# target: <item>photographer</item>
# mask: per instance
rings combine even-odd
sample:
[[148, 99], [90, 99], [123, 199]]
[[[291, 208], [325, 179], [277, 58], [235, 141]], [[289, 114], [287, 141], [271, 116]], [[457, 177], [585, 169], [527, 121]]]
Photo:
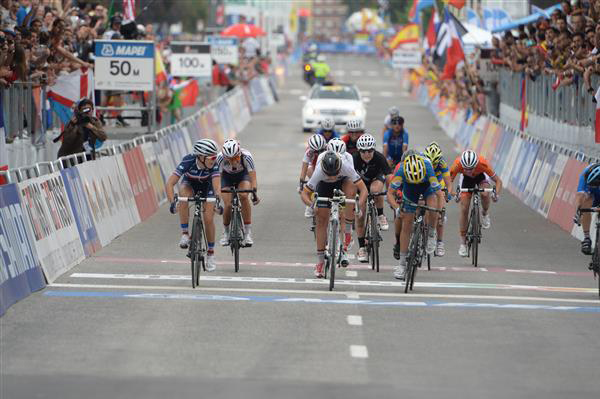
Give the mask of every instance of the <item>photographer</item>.
[[57, 142], [62, 138], [62, 144], [58, 152], [58, 158], [77, 153], [86, 152], [87, 159], [95, 159], [96, 140], [105, 141], [107, 136], [102, 127], [101, 123], [93, 114], [94, 107], [92, 101], [86, 98], [82, 98], [75, 106], [75, 111], [73, 117], [65, 127], [62, 133], [52, 141]]

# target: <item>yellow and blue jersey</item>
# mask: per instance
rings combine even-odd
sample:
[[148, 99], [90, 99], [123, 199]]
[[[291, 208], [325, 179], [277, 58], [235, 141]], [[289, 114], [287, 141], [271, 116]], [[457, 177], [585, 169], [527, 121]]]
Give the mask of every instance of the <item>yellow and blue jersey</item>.
[[422, 181], [417, 183], [410, 183], [406, 181], [404, 174], [404, 168], [401, 164], [397, 169], [397, 170], [392, 179], [391, 186], [392, 190], [398, 190], [404, 182], [404, 186], [413, 184], [414, 185], [428, 183], [430, 187], [436, 191], [440, 189], [440, 185], [432, 164], [428, 158], [424, 158], [425, 168], [425, 175]]

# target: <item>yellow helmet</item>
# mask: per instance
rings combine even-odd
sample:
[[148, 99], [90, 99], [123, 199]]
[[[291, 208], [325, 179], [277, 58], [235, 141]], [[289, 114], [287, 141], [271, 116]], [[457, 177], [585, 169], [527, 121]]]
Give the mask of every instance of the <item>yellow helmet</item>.
[[403, 165], [404, 175], [407, 182], [413, 184], [417, 184], [422, 183], [425, 177], [426, 171], [425, 163], [423, 157], [416, 155], [411, 155], [405, 159]]
[[426, 148], [424, 152], [424, 155], [428, 157], [434, 167], [439, 163], [442, 156], [442, 151], [438, 144], [435, 142], [431, 142]]

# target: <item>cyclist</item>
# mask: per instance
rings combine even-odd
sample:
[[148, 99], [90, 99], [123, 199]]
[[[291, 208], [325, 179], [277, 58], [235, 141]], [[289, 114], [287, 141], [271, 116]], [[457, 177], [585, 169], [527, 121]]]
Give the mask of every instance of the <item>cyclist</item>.
[[[356, 192], [354, 186], [356, 185], [360, 191], [359, 206], [364, 206], [366, 199], [366, 188], [360, 177], [356, 172], [351, 164], [344, 161], [340, 155], [332, 151], [327, 151], [319, 157], [319, 160], [312, 176], [305, 186], [301, 196], [303, 201], [307, 206], [311, 206], [312, 202], [311, 197], [315, 191], [319, 197], [327, 197], [331, 198], [335, 189], [342, 190], [347, 198], [353, 198]], [[316, 222], [317, 262], [314, 273], [317, 278], [323, 278], [324, 254], [327, 238], [327, 226], [329, 219], [330, 207], [330, 203], [317, 203]], [[351, 223], [354, 217], [354, 206], [347, 206], [345, 209], [345, 215], [346, 223]], [[348, 260], [344, 250], [341, 261], [347, 265]], [[330, 251], [335, 251], [331, 247]]]
[[391, 128], [387, 130], [384, 135], [383, 148], [383, 153], [391, 167], [395, 167], [396, 164], [401, 161], [402, 155], [408, 148], [409, 136], [404, 127], [404, 118], [397, 116], [390, 119]]
[[394, 118], [400, 117], [400, 110], [395, 105], [388, 110], [388, 114], [386, 116], [384, 120], [384, 126], [382, 132], [382, 137], [384, 136], [386, 131], [391, 128], [391, 119]]
[[352, 155], [356, 154], [358, 151], [357, 146], [357, 141], [361, 136], [364, 132], [364, 128], [363, 121], [359, 119], [349, 120], [346, 124], [346, 128], [347, 134], [342, 137], [342, 139], [346, 145], [346, 151]]
[[325, 138], [327, 142], [334, 138], [338, 138], [340, 137], [339, 133], [335, 129], [335, 123], [333, 119], [329, 117], [327, 117], [320, 121], [320, 127], [316, 133], [321, 135]]
[[326, 147], [327, 151], [332, 151], [338, 153], [346, 163], [347, 162], [353, 165], [354, 161], [352, 155], [347, 152], [347, 148], [345, 142], [338, 138], [334, 138], [328, 142]]
[[[358, 153], [353, 155], [354, 168], [361, 177], [368, 191], [377, 193], [383, 191], [385, 185], [389, 184], [391, 177], [391, 170], [383, 154], [375, 150], [376, 145], [375, 138], [369, 134], [362, 134], [357, 142]], [[357, 231], [359, 247], [357, 258], [360, 262], [368, 262], [368, 257], [365, 245], [365, 228], [364, 224], [366, 213], [366, 209], [361, 208], [362, 216], [357, 219]], [[378, 217], [378, 222], [382, 231], [387, 231], [389, 227], [387, 220], [383, 212], [383, 196], [377, 196], [375, 201]]]
[[[200, 139], [194, 145], [192, 154], [186, 155], [172, 174], [168, 179], [166, 185], [166, 194], [171, 205], [170, 210], [173, 214], [178, 210], [182, 232], [179, 246], [183, 249], [188, 248], [190, 239], [188, 231], [189, 213], [188, 202], [174, 203], [174, 187], [183, 175], [183, 179], [179, 191], [180, 196], [191, 197], [198, 193], [203, 197], [214, 197], [219, 198], [221, 182], [219, 178], [220, 174], [216, 162], [218, 148], [216, 143], [210, 139]], [[207, 271], [214, 271], [216, 267], [214, 252], [215, 235], [214, 214], [214, 203], [205, 203], [203, 218], [206, 230], [207, 246], [207, 259], [205, 267]]]
[[[221, 152], [218, 155], [216, 162], [221, 175], [221, 185], [224, 189], [234, 187], [243, 190], [253, 190], [252, 197], [252, 203], [257, 206], [260, 201], [257, 192], [257, 179], [254, 161], [251, 153], [241, 147], [238, 141], [234, 139], [229, 139], [224, 142]], [[247, 193], [239, 193], [244, 227], [244, 236], [243, 245], [248, 246], [253, 246], [251, 226], [251, 210], [250, 201]], [[223, 222], [224, 226], [223, 234], [219, 243], [223, 246], [229, 245], [229, 228], [231, 213], [232, 193], [222, 193], [224, 204]]]
[[[396, 190], [402, 187], [402, 196], [414, 203], [418, 203], [420, 195], [422, 194], [428, 207], [436, 207], [439, 201], [438, 197], [441, 195], [440, 186], [434, 172], [430, 161], [419, 155], [415, 154], [406, 157], [394, 175], [390, 186], [392, 190]], [[405, 274], [409, 242], [416, 209], [414, 206], [404, 203], [400, 207], [392, 195], [388, 195], [391, 205], [402, 218], [402, 228], [400, 236], [400, 263], [394, 270], [394, 277], [401, 280], [405, 279]], [[426, 247], [426, 253], [431, 254], [435, 251], [436, 245], [436, 231], [433, 227], [437, 219], [436, 214], [428, 211], [426, 218], [427, 225], [429, 226], [429, 234]]]
[[[424, 154], [431, 162], [438, 181], [440, 183], [442, 190], [447, 190], [451, 183], [450, 180], [450, 175], [447, 163], [444, 157], [441, 149], [437, 142], [432, 142], [425, 149]], [[440, 257], [445, 255], [445, 246], [443, 240], [444, 220], [441, 220], [441, 214], [437, 229], [437, 242], [435, 255]], [[443, 197], [438, 205], [439, 210], [443, 208], [446, 202]]]
[[[308, 147], [305, 152], [302, 163], [298, 192], [301, 193], [306, 182], [306, 177], [310, 178], [314, 170], [318, 156], [321, 153], [326, 149], [327, 143], [325, 139], [322, 135], [314, 134], [308, 141]], [[314, 211], [312, 207], [307, 206], [305, 212], [305, 217], [310, 218], [314, 215]]]
[[591, 255], [593, 250], [589, 232], [591, 221], [591, 213], [580, 214], [578, 209], [583, 208], [597, 207], [600, 206], [600, 163], [594, 163], [585, 168], [581, 174], [579, 180], [578, 188], [576, 196], [577, 213], [574, 219], [578, 224], [580, 220], [584, 235], [584, 238], [581, 244], [581, 251], [587, 255]]
[[[462, 174], [461, 188], [489, 188], [490, 184], [489, 180], [494, 181], [496, 188], [496, 195], [492, 198], [494, 202], [497, 202], [503, 186], [502, 182], [500, 178], [489, 165], [488, 161], [483, 157], [478, 156], [474, 150], [465, 150], [454, 162], [450, 170], [451, 181], [450, 196], [454, 197], [455, 193], [455, 189], [452, 184], [458, 174]], [[470, 193], [461, 193], [460, 198], [460, 208], [459, 231], [461, 238], [461, 243], [458, 252], [460, 256], [465, 257], [469, 256], [466, 241], [467, 226], [471, 195]], [[490, 197], [489, 193], [482, 193], [482, 210], [481, 227], [488, 230], [492, 224], [489, 215]]]
[[329, 75], [331, 68], [326, 62], [326, 58], [324, 54], [320, 54], [316, 56], [316, 61], [312, 61], [311, 64], [312, 69], [314, 72], [315, 79], [317, 84], [323, 84], [326, 80]]

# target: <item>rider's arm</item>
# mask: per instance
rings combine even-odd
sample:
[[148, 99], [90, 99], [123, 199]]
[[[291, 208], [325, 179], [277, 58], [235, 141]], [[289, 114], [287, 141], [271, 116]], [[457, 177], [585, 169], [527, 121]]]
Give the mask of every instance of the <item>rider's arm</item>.
[[311, 196], [312, 198], [313, 191], [310, 189], [305, 185], [305, 186], [301, 193], [301, 198], [303, 202], [306, 206], [310, 206], [312, 205], [312, 201]]
[[392, 208], [397, 209], [399, 206], [396, 200], [396, 198], [395, 191], [397, 190], [388, 189], [387, 194], [387, 198], [388, 202]]
[[166, 193], [168, 200], [169, 203], [173, 202], [174, 198], [174, 186], [176, 185], [179, 180], [180, 176], [175, 175], [177, 174], [172, 174], [168, 179], [165, 186]]
[[254, 170], [248, 172], [250, 177], [251, 189], [256, 191], [257, 189], [257, 178], [256, 171]]
[[359, 204], [361, 208], [366, 204], [366, 203], [368, 192], [367, 188], [363, 180], [359, 178], [359, 180], [354, 182], [354, 183], [357, 187], [359, 191]]
[[216, 197], [222, 198], [221, 191], [221, 182], [220, 175], [218, 174], [216, 174], [212, 176], [212, 182], [213, 190], [215, 194]]
[[403, 153], [407, 151], [408, 148], [409, 138], [408, 134], [405, 130], [403, 133]]
[[490, 177], [495, 184], [496, 188], [496, 195], [498, 195], [499, 196], [502, 190], [503, 186], [502, 181], [499, 176], [495, 175], [494, 175]]
[[304, 162], [302, 162], [302, 164], [300, 176], [300, 181], [305, 181], [307, 173], [308, 167], [309, 166], [308, 163]]

